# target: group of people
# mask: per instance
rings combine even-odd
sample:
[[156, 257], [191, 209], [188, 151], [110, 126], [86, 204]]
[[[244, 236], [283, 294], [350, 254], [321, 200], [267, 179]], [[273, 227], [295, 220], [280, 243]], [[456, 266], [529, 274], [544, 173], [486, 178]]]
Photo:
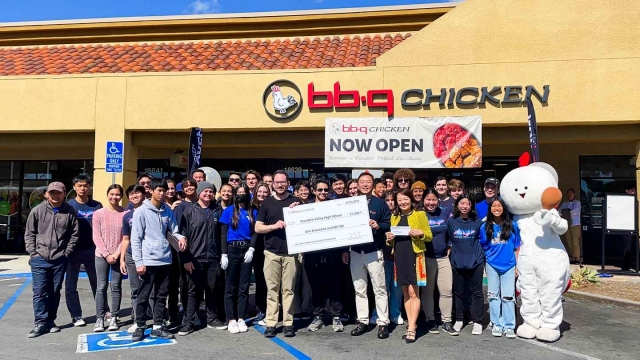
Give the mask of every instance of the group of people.
[[[258, 172], [233, 173], [218, 190], [199, 169], [180, 183], [143, 174], [126, 191], [116, 183], [106, 190], [108, 202], [103, 205], [89, 198], [90, 178], [81, 174], [72, 181], [77, 197], [65, 203], [66, 187], [61, 182], [53, 182], [47, 187], [46, 201], [34, 208], [28, 217], [25, 239], [33, 275], [35, 326], [28, 337], [61, 331], [55, 324], [64, 274], [67, 306], [74, 326], [85, 326], [77, 290], [79, 267], [84, 264], [95, 299], [97, 332], [119, 330], [123, 275], [129, 276], [134, 324], [129, 328], [133, 341], [142, 341], [147, 320], [153, 320], [151, 337], [174, 338], [171, 327], [179, 327], [178, 335], [187, 335], [202, 325], [198, 315], [202, 301], [206, 310], [206, 327], [244, 333], [249, 327], [249, 287], [254, 274], [256, 315], [250, 320], [265, 327], [264, 337], [274, 337], [281, 314], [284, 337], [295, 336], [293, 318], [313, 316], [307, 330], [316, 331], [328, 324], [337, 332], [344, 332], [343, 322], [354, 312], [356, 325], [350, 334], [357, 337], [369, 331], [372, 323], [378, 325], [378, 338], [389, 338], [388, 324], [404, 325], [401, 304], [406, 316], [405, 342], [415, 342], [418, 316], [423, 310], [431, 333], [457, 335], [466, 324], [473, 324], [472, 334], [481, 335], [484, 312], [483, 275], [487, 274], [491, 335], [515, 338], [515, 289], [520, 238], [518, 228], [499, 196], [499, 179], [489, 177], [484, 183], [482, 200], [468, 194], [462, 181], [438, 177], [430, 188], [407, 168], [375, 178], [366, 171], [350, 181], [339, 175], [297, 183], [291, 192], [287, 172], [279, 171], [261, 176]], [[296, 255], [288, 254], [283, 208], [359, 195], [367, 196], [373, 243]], [[390, 230], [398, 225], [411, 228], [407, 234], [396, 235]], [[179, 302], [183, 309], [183, 321], [178, 324]], [[369, 296], [373, 295], [375, 306], [371, 315]], [[441, 316], [442, 326], [436, 321], [437, 307]], [[106, 293], [110, 283], [111, 305]], [[120, 205], [126, 195], [128, 207]]]

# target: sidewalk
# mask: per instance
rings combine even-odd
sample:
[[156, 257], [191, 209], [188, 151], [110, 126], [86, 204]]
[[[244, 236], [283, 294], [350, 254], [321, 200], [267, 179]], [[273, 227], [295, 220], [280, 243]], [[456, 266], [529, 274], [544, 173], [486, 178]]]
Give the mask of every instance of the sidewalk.
[[20, 274], [31, 273], [31, 269], [29, 263], [29, 256], [25, 254], [26, 255], [0, 255], [0, 276], [6, 276], [16, 274]]

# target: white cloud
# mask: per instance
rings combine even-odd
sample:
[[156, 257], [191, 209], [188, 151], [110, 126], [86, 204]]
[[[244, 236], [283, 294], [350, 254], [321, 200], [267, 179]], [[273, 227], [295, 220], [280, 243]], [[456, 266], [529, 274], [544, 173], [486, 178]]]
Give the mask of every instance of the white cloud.
[[220, 5], [218, 0], [195, 0], [187, 6], [187, 8], [182, 12], [190, 14], [205, 14], [216, 13], [220, 11]]

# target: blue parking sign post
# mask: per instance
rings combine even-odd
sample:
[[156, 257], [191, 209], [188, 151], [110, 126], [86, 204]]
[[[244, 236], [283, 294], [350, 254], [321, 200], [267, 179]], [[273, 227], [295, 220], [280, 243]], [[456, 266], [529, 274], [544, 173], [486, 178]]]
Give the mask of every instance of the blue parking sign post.
[[106, 158], [105, 171], [108, 173], [112, 173], [112, 184], [115, 184], [115, 173], [123, 173], [124, 161], [124, 151], [123, 142], [111, 141], [107, 141], [106, 146]]

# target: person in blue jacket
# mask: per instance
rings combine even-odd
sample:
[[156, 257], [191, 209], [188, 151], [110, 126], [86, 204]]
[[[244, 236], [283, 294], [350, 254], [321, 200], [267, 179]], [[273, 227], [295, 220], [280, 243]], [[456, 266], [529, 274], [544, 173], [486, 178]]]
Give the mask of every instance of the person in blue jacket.
[[483, 221], [476, 215], [474, 202], [468, 194], [462, 194], [456, 201], [453, 216], [447, 220], [448, 235], [451, 242], [451, 253], [450, 257], [452, 266], [455, 304], [456, 321], [454, 325], [455, 331], [459, 332], [463, 326], [463, 317], [465, 288], [469, 287], [471, 291], [471, 311], [474, 324], [472, 334], [477, 335], [482, 334], [482, 322], [484, 310], [483, 282], [484, 262], [484, 252], [479, 242], [479, 232]]
[[496, 199], [491, 202], [487, 219], [480, 229], [480, 242], [485, 252], [487, 265], [488, 291], [490, 318], [493, 324], [492, 335], [500, 338], [503, 333], [509, 338], [515, 338], [515, 278], [517, 273], [516, 262], [521, 240], [517, 223], [511, 220], [503, 200]]

